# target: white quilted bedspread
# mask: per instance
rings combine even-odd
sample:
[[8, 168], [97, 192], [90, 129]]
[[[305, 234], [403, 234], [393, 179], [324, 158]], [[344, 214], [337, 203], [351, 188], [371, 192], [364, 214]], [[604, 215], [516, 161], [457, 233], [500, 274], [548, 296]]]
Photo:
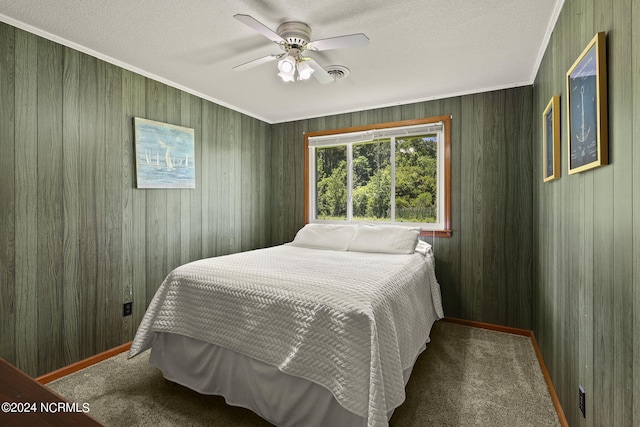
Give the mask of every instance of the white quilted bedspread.
[[139, 327], [130, 351], [130, 358], [151, 347], [154, 332], [175, 333], [206, 341], [246, 355], [277, 367], [283, 372], [310, 380], [327, 388], [343, 407], [367, 419], [369, 426], [388, 426], [387, 413], [404, 402], [403, 369], [412, 365], [435, 320], [443, 317], [439, 285], [435, 278], [432, 255], [397, 255], [321, 250], [282, 245], [275, 247], [196, 261], [177, 268], [168, 275], [156, 293]]

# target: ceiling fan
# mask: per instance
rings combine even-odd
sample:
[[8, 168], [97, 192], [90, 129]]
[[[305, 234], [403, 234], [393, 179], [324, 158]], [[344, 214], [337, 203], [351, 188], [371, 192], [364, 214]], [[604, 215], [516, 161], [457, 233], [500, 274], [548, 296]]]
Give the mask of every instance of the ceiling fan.
[[275, 32], [249, 15], [237, 14], [233, 17], [254, 29], [278, 45], [283, 52], [262, 57], [234, 67], [238, 71], [245, 70], [278, 59], [279, 76], [284, 82], [309, 79], [312, 74], [322, 84], [334, 82], [335, 78], [313, 59], [305, 55], [310, 51], [325, 51], [335, 49], [361, 47], [368, 45], [369, 40], [367, 36], [361, 33], [341, 36], [311, 41], [311, 28], [305, 23], [294, 21], [282, 23]]

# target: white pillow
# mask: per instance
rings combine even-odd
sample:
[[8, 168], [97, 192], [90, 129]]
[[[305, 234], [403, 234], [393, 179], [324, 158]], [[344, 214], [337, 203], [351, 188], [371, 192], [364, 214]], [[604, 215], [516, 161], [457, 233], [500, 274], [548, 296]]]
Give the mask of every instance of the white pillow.
[[369, 252], [397, 254], [413, 254], [416, 248], [420, 232], [420, 227], [386, 226], [359, 225], [357, 228], [349, 245], [348, 251]]
[[415, 251], [416, 252], [420, 253], [425, 256], [432, 253], [432, 246], [426, 242], [422, 240], [419, 239], [416, 246]]
[[317, 224], [306, 224], [303, 228], [299, 230], [294, 239], [289, 245], [303, 247], [318, 249], [325, 249], [341, 251], [346, 251], [357, 227], [353, 225], [331, 224]]

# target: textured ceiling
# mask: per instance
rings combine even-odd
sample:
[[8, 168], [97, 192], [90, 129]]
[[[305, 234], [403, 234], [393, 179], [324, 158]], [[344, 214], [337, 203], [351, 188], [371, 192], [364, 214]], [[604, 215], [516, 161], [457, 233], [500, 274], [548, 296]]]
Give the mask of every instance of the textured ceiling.
[[[294, 2], [281, 0], [257, 1], [241, 0], [0, 0], [0, 20], [270, 123], [275, 123], [531, 84], [561, 7], [563, 0], [384, 0], [298, 0]], [[234, 66], [281, 51], [274, 43], [234, 18], [234, 14], [248, 14], [273, 30], [286, 21], [303, 21], [311, 27], [314, 40], [362, 32], [370, 38], [368, 47], [310, 53], [321, 66], [341, 65], [350, 68], [350, 76], [334, 83], [320, 84], [316, 79], [286, 84], [277, 77], [277, 62], [270, 62], [245, 71], [233, 71]]]

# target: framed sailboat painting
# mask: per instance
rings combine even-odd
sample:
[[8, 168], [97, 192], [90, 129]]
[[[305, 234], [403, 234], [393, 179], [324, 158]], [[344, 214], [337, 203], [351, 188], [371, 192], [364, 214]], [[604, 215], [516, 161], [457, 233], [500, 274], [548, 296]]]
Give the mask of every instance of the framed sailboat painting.
[[135, 117], [134, 121], [137, 188], [195, 188], [194, 135], [193, 129]]
[[568, 173], [572, 174], [608, 164], [608, 134], [606, 52], [605, 46], [606, 40], [604, 32], [599, 32], [590, 42], [579, 57], [568, 71], [566, 76], [567, 94], [568, 130]]

